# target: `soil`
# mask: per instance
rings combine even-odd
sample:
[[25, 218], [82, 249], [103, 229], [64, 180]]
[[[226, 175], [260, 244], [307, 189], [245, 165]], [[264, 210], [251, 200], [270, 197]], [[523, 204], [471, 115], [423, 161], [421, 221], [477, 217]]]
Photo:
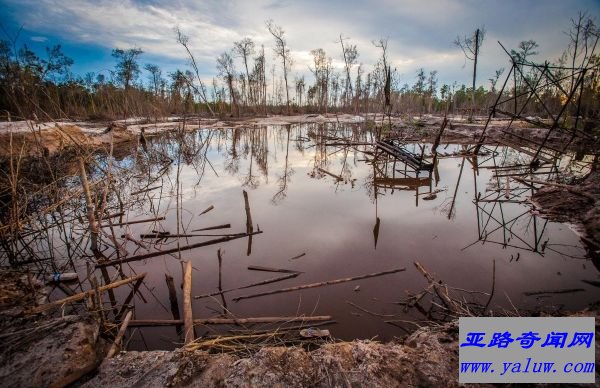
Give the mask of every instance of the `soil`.
[[596, 263], [600, 258], [600, 172], [594, 171], [586, 177], [583, 181], [576, 185], [567, 186], [554, 186], [550, 185], [540, 188], [532, 197], [532, 201], [537, 211], [549, 219], [561, 222], [569, 222], [575, 224], [576, 228], [581, 234], [584, 241], [590, 248], [591, 254]]
[[241, 358], [228, 354], [210, 355], [206, 352], [181, 349], [173, 352], [156, 351], [148, 352], [125, 352], [101, 365], [98, 374], [85, 383], [83, 387], [130, 386], [161, 387], [184, 386], [213, 387], [227, 386], [232, 387], [266, 386], [271, 387], [308, 387], [356, 386], [375, 387], [437, 386], [458, 386], [457, 376], [458, 358], [458, 328], [455, 322], [436, 329], [429, 328], [418, 331], [401, 344], [358, 341], [327, 344], [313, 351], [308, 351], [300, 347], [266, 347], [251, 356]]
[[27, 316], [23, 312], [31, 306], [45, 302], [45, 288], [43, 283], [25, 273], [8, 271], [0, 271], [0, 385], [4, 387], [32, 387], [65, 386], [77, 380], [97, 367], [101, 360], [100, 354], [104, 344], [99, 338], [99, 324], [89, 316], [76, 316], [72, 315], [55, 318], [44, 316]]

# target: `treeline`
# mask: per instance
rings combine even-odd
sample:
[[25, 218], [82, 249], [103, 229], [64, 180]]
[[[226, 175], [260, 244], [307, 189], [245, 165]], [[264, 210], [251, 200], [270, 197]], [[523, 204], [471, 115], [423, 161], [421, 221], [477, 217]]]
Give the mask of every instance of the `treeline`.
[[[439, 84], [437, 70], [417, 69], [412, 83], [404, 83], [388, 57], [388, 42], [384, 38], [373, 43], [381, 53], [377, 63], [369, 68], [359, 61], [360, 55], [357, 46], [340, 34], [338, 41], [340, 51], [332, 54], [318, 48], [311, 51], [310, 76], [293, 74], [293, 61], [283, 28], [268, 20], [266, 26], [273, 39], [273, 48], [258, 47], [249, 37], [238, 41], [216, 58], [217, 76], [208, 81], [203, 79], [187, 35], [177, 29], [175, 39], [188, 56], [190, 67], [165, 74], [157, 65], [143, 62], [143, 51], [139, 48], [113, 50], [114, 66], [107, 74], [88, 73], [82, 76], [71, 74], [73, 60], [64, 54], [60, 45], [47, 48], [45, 55], [38, 55], [25, 44], [18, 46], [18, 35], [9, 40], [0, 40], [0, 108], [3, 118], [9, 117], [45, 120], [63, 118], [86, 119], [112, 119], [136, 116], [154, 118], [185, 114], [200, 114], [236, 117], [250, 115], [344, 112], [358, 114], [389, 112], [419, 114], [448, 112], [454, 114], [485, 114], [496, 99], [506, 76], [501, 68], [485, 82], [490, 86], [476, 88], [477, 62], [485, 37], [485, 30], [479, 27], [472, 34], [457, 38], [455, 43], [473, 63], [473, 82], [471, 86], [452, 84]], [[529, 66], [536, 62], [538, 44], [534, 41], [524, 41], [510, 53], [519, 70], [504, 89], [504, 98], [522, 94], [529, 87], [536, 84], [544, 73], [551, 71], [556, 83], [541, 89], [523, 114], [547, 117], [554, 111], [559, 110], [572, 89], [574, 76], [584, 68], [588, 69], [583, 83], [573, 94], [581, 95], [580, 104], [569, 109], [597, 119], [600, 110], [599, 57], [595, 52], [600, 34], [594, 20], [585, 13], [579, 13], [578, 17], [572, 20], [568, 34], [570, 41], [562, 57], [541, 67]], [[337, 68], [332, 65], [334, 56], [343, 59], [343, 66]], [[275, 54], [275, 61], [267, 64], [267, 54], [271, 49]]]

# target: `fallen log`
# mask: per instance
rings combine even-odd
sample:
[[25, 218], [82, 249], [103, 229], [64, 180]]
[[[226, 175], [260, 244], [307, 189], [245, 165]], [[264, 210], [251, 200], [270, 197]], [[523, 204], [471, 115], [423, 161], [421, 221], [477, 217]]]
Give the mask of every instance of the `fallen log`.
[[333, 280], [316, 283], [302, 285], [298, 286], [275, 290], [268, 291], [255, 294], [245, 295], [239, 297], [233, 298], [233, 301], [239, 301], [239, 300], [252, 298], [269, 295], [282, 293], [317, 287], [342, 283], [357, 280], [374, 277], [376, 277], [399, 272], [407, 270], [405, 268], [400, 268], [381, 272], [374, 273], [347, 278]]
[[[142, 260], [155, 257], [178, 252], [221, 243], [249, 236], [245, 233], [241, 233], [236, 235], [201, 242], [181, 247], [177, 247], [165, 250], [145, 254], [126, 258], [102, 262], [95, 265], [95, 268], [99, 268], [104, 267]], [[252, 232], [253, 235], [262, 233], [262, 231]]]
[[[295, 322], [322, 321], [328, 321], [333, 318], [330, 316], [306, 316], [304, 317], [269, 317], [247, 318], [218, 318], [196, 319], [192, 320], [194, 325], [212, 325], [235, 324], [267, 323]], [[129, 327], [152, 326], [164, 326], [179, 325], [183, 324], [183, 320], [133, 320], [129, 322]]]
[[[92, 289], [59, 300], [42, 305], [36, 307], [28, 310], [27, 313], [32, 314], [40, 313], [46, 311], [59, 307], [67, 303], [70, 303], [82, 300], [87, 297], [92, 295], [96, 293], [96, 289]], [[122, 280], [114, 282], [104, 286], [98, 287], [97, 291], [102, 292], [122, 286], [144, 278], [146, 276], [146, 272], [141, 274]]]

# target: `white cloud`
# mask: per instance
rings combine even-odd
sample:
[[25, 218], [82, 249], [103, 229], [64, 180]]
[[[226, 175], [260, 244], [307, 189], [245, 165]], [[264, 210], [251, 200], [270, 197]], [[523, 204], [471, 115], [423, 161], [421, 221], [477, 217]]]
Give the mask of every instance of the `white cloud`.
[[31, 41], [43, 43], [47, 41], [48, 39], [47, 37], [41, 36], [33, 36], [29, 39], [31, 39]]
[[[264, 44], [269, 59], [273, 58], [272, 39], [265, 27], [264, 20], [271, 19], [284, 28], [294, 61], [294, 72], [309, 74], [308, 67], [312, 62], [310, 50], [322, 47], [334, 61], [336, 67], [341, 67], [340, 33], [358, 46], [360, 62], [368, 69], [376, 63], [381, 53], [371, 42], [376, 39], [389, 37], [388, 54], [393, 66], [412, 84], [417, 68], [424, 67], [427, 71], [437, 69], [441, 79], [469, 82], [470, 67], [452, 42], [457, 35], [467, 34], [478, 26], [485, 25], [488, 34], [482, 50], [480, 73], [483, 81], [496, 69], [505, 65], [506, 57], [495, 41], [500, 39], [509, 47], [515, 47], [520, 40], [535, 39], [540, 45], [540, 59], [555, 59], [566, 46], [567, 40], [563, 33], [569, 26], [569, 19], [580, 9], [598, 13], [600, 5], [592, 0], [581, 0], [567, 3], [560, 0], [546, 1], [542, 3], [523, 3], [517, 0], [493, 1], [478, 4], [467, 0], [386, 0], [364, 1], [354, 0], [306, 1], [268, 0], [245, 1], [241, 0], [181, 0], [165, 2], [158, 0], [4, 0], [25, 11], [19, 13], [28, 17], [23, 21], [29, 30], [76, 42], [97, 44], [109, 48], [141, 47], [151, 58], [163, 58], [165, 63], [185, 65], [186, 53], [176, 42], [173, 29], [177, 26], [190, 38], [190, 45], [206, 76], [215, 74], [215, 58], [223, 51], [230, 50], [234, 41], [250, 36], [258, 45]], [[42, 42], [43, 36], [33, 36], [32, 40]]]

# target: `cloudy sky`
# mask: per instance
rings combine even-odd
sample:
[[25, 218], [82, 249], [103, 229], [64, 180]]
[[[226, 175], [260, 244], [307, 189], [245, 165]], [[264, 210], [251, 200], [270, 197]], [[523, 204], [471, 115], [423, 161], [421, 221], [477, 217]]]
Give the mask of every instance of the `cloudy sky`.
[[205, 77], [210, 78], [216, 74], [215, 58], [223, 51], [230, 50], [233, 42], [248, 36], [259, 45], [264, 44], [271, 62], [273, 41], [265, 26], [265, 21], [271, 19], [284, 28], [294, 62], [293, 74], [306, 74], [309, 84], [310, 49], [323, 48], [338, 66], [342, 64], [339, 40], [340, 33], [359, 48], [359, 61], [368, 68], [376, 63], [380, 51], [371, 42], [387, 37], [390, 61], [401, 75], [401, 82], [413, 85], [418, 67], [438, 71], [440, 83], [470, 83], [472, 62], [466, 62], [462, 53], [453, 43], [456, 37], [472, 33], [479, 26], [485, 27], [487, 34], [481, 51], [478, 83], [488, 85], [488, 80], [496, 69], [507, 66], [507, 59], [497, 42], [501, 41], [507, 48], [515, 48], [520, 41], [532, 39], [539, 43], [539, 60], [556, 60], [568, 44], [567, 32], [572, 18], [580, 11], [586, 11], [596, 19], [600, 19], [600, 0], [556, 0], [534, 1], [512, 0], [483, 1], [477, 0], [245, 0], [0, 0], [1, 39], [13, 34], [23, 25], [20, 41], [43, 54], [45, 46], [61, 43], [66, 54], [75, 60], [73, 71], [78, 74], [106, 72], [115, 65], [110, 51], [116, 47], [122, 48], [139, 47], [145, 50], [140, 62], [158, 64], [167, 72], [188, 66], [183, 48], [176, 43], [174, 29], [177, 25], [190, 39], [190, 44]]

